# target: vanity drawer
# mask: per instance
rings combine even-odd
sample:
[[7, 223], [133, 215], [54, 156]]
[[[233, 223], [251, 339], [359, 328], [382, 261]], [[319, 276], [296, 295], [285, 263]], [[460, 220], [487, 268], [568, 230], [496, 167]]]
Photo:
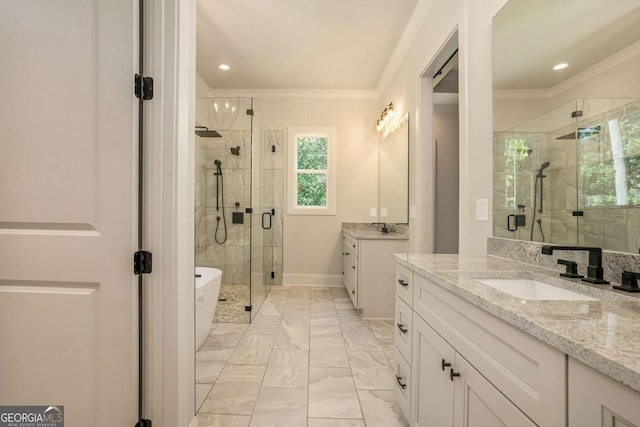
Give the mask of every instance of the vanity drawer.
[[357, 239], [345, 234], [343, 234], [343, 237], [345, 245], [347, 245], [352, 253], [357, 256], [358, 254], [358, 243]]
[[414, 273], [409, 269], [397, 263], [396, 268], [396, 292], [397, 296], [401, 298], [409, 307], [412, 307], [413, 293], [413, 285]]
[[406, 361], [408, 361], [411, 366], [412, 333], [413, 327], [413, 316], [411, 308], [400, 298], [396, 296], [396, 305], [394, 342], [397, 349], [404, 357]]
[[394, 355], [394, 359], [393, 363], [394, 367], [395, 382], [394, 391], [396, 401], [400, 407], [407, 421], [410, 420], [411, 385], [411, 368], [397, 348], [395, 349]]

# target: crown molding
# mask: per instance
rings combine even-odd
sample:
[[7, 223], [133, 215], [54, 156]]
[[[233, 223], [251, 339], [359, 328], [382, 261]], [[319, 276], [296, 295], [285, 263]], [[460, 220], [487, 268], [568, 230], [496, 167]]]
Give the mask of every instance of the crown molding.
[[640, 40], [626, 47], [597, 63], [568, 79], [548, 89], [498, 89], [493, 91], [494, 97], [501, 99], [532, 98], [551, 98], [556, 96], [592, 79], [621, 64], [639, 55], [640, 55]]

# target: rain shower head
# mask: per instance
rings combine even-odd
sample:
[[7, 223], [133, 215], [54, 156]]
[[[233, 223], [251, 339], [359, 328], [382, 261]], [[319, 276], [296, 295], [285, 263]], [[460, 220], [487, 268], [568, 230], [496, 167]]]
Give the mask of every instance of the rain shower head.
[[215, 130], [210, 130], [206, 127], [202, 126], [196, 126], [195, 128], [195, 132], [197, 136], [208, 138], [219, 138], [223, 136], [220, 133]]

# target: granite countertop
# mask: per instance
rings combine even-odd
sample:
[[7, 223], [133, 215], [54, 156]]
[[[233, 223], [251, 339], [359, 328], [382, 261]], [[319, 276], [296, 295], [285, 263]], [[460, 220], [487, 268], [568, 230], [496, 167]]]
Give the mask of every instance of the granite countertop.
[[356, 239], [365, 239], [388, 240], [408, 240], [408, 236], [402, 234], [390, 232], [388, 233], [383, 233], [378, 230], [353, 230], [343, 229], [344, 233]]
[[[555, 270], [492, 256], [471, 256], [420, 254], [394, 254], [398, 262], [431, 280], [446, 289], [542, 341], [610, 377], [640, 392], [640, 338], [640, 299], [621, 292], [609, 290], [574, 279], [560, 278]], [[546, 301], [524, 300], [480, 283], [475, 279], [492, 278], [530, 278], [582, 293], [600, 299], [599, 301]]]

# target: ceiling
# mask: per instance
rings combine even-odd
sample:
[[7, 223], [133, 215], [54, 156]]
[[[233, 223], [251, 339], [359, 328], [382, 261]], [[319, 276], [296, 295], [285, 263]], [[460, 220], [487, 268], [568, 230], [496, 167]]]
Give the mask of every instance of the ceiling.
[[[589, 67], [604, 60], [620, 50], [640, 40], [640, 0], [510, 0], [493, 21], [493, 76], [495, 89], [549, 89]], [[553, 71], [552, 67], [561, 62], [569, 63], [569, 67], [561, 71]]]
[[[325, 89], [374, 90], [416, 6], [417, 0], [197, 0], [197, 46], [196, 53], [197, 71], [211, 89]], [[232, 69], [228, 72], [221, 72], [216, 68], [219, 63], [227, 63]]]

